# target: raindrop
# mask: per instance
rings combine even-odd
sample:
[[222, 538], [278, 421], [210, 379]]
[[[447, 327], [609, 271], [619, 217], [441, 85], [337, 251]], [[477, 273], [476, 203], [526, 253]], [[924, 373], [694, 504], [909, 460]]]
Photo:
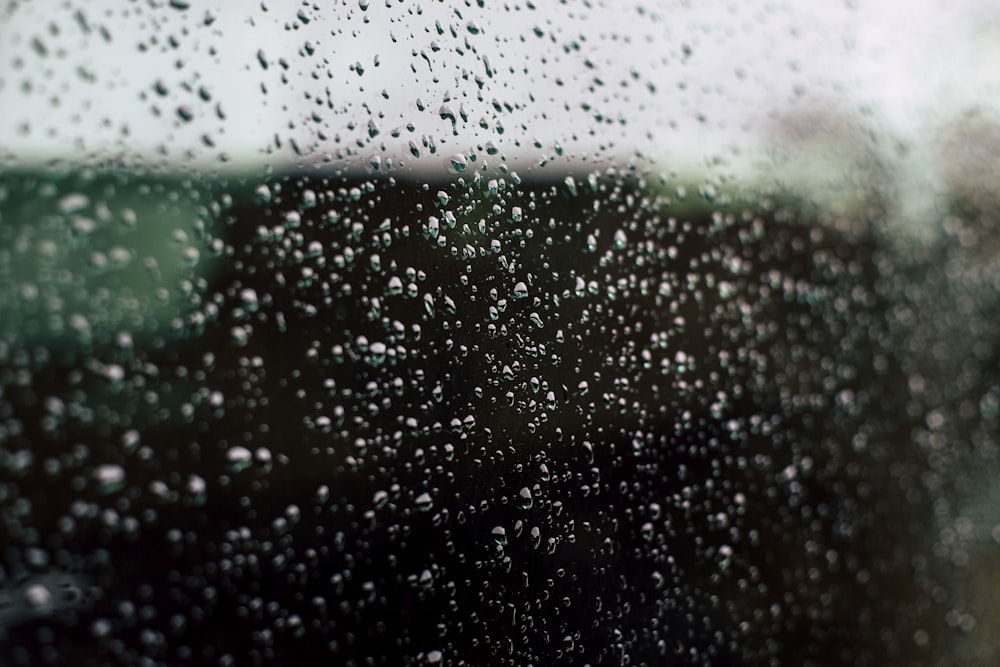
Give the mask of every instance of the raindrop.
[[125, 453], [132, 453], [137, 449], [141, 441], [141, 436], [138, 430], [131, 429], [122, 434], [121, 439], [122, 448]]
[[24, 600], [27, 605], [38, 612], [47, 611], [51, 609], [54, 605], [54, 598], [50, 589], [42, 584], [38, 583], [34, 583], [25, 588], [23, 595]]
[[226, 453], [227, 466], [231, 472], [239, 472], [244, 470], [251, 466], [253, 461], [253, 457], [251, 451], [245, 447], [237, 445], [230, 448]]
[[434, 504], [431, 496], [428, 492], [424, 492], [416, 497], [415, 504], [418, 510], [426, 512], [430, 510]]
[[577, 196], [577, 188], [575, 180], [572, 176], [567, 176], [564, 181], [567, 190], [571, 196]]
[[75, 193], [64, 196], [58, 201], [58, 209], [61, 215], [67, 215], [77, 213], [88, 207], [90, 203], [89, 199], [86, 195], [79, 193]]
[[207, 484], [203, 477], [193, 474], [189, 476], [185, 489], [189, 497], [189, 501], [195, 505], [203, 505], [207, 498]]
[[241, 347], [245, 346], [249, 341], [249, 332], [244, 326], [236, 326], [231, 328], [230, 335], [231, 340], [236, 346]]
[[251, 288], [245, 288], [240, 293], [240, 298], [245, 311], [251, 313], [256, 312], [258, 308], [258, 299], [257, 292]]
[[102, 494], [110, 494], [119, 491], [124, 487], [126, 479], [126, 473], [122, 466], [114, 464], [105, 464], [97, 467], [94, 471], [94, 477], [97, 491]]
[[452, 155], [447, 162], [447, 166], [449, 173], [455, 174], [465, 172], [468, 167], [468, 162], [466, 156], [457, 153]]

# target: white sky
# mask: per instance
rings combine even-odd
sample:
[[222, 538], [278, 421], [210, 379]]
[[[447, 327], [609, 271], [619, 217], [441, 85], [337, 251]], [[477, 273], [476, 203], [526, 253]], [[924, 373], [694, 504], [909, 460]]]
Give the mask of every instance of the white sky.
[[[310, 161], [326, 156], [336, 164], [379, 159], [413, 164], [408, 144], [412, 139], [430, 165], [457, 153], [483, 155], [479, 147], [492, 140], [508, 160], [598, 160], [640, 152], [672, 167], [751, 161], [769, 115], [807, 109], [858, 115], [901, 138], [916, 141], [972, 105], [997, 105], [1000, 80], [996, 25], [986, 0], [856, 0], [847, 2], [776, 0], [629, 3], [538, 0], [474, 1], [347, 0], [341, 3], [242, 2], [171, 1], [0, 2], [0, 166], [37, 163], [54, 158], [98, 162], [113, 156], [177, 169], [218, 167], [223, 154], [229, 167], [296, 162], [290, 139]], [[441, 118], [441, 105], [468, 112], [468, 120]], [[426, 136], [438, 147], [434, 156], [420, 144]]]

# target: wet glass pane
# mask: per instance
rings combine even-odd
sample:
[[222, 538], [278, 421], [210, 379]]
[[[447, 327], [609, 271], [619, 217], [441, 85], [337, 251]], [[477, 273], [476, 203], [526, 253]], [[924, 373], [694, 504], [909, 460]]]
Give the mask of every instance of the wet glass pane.
[[987, 2], [851, 3], [805, 8], [792, 3], [430, 2], [257, 3], [6, 2], [0, 14], [0, 664], [163, 665], [473, 665], [994, 664], [999, 653], [1000, 497], [996, 490], [1000, 396], [997, 251], [998, 14]]

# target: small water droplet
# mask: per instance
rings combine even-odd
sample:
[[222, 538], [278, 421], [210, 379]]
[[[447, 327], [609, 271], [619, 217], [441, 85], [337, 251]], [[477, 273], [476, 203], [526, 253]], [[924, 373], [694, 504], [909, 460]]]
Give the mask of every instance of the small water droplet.
[[465, 172], [468, 167], [468, 162], [466, 156], [459, 154], [453, 154], [448, 161], [448, 172], [454, 174]]
[[433, 504], [433, 500], [429, 493], [425, 492], [419, 495], [415, 500], [415, 503], [418, 509], [422, 511], [428, 511], [432, 508]]
[[134, 429], [131, 429], [122, 434], [121, 438], [121, 442], [124, 452], [129, 453], [134, 452], [138, 447], [141, 441], [141, 437], [140, 432]]
[[644, 540], [649, 541], [653, 538], [654, 532], [654, 525], [650, 522], [646, 522], [641, 526], [640, 531], [641, 536]]
[[256, 312], [259, 305], [257, 292], [251, 288], [245, 288], [240, 293], [240, 297], [244, 310], [249, 313]]
[[87, 196], [79, 193], [73, 193], [61, 198], [58, 203], [58, 209], [60, 213], [64, 215], [78, 212], [86, 208], [90, 203]]
[[237, 325], [230, 330], [230, 336], [233, 343], [238, 346], [241, 347], [245, 346], [249, 340], [249, 334], [246, 328]]
[[239, 472], [248, 468], [252, 463], [252, 454], [249, 449], [238, 445], [232, 447], [226, 452], [226, 456], [228, 467], [232, 472]]
[[97, 467], [94, 471], [93, 476], [96, 483], [98, 492], [102, 494], [108, 494], [116, 492], [120, 490], [124, 487], [126, 478], [125, 470], [122, 466], [115, 464], [105, 464]]
[[189, 497], [189, 501], [195, 505], [203, 505], [207, 496], [207, 484], [205, 480], [198, 475], [192, 474], [188, 479], [186, 486], [186, 491]]
[[575, 180], [572, 176], [567, 176], [564, 182], [566, 186], [567, 190], [571, 196], [577, 196], [577, 189], [576, 185]]
[[53, 595], [50, 589], [40, 583], [36, 583], [29, 586], [25, 589], [23, 594], [25, 603], [36, 610], [45, 610], [53, 607]]

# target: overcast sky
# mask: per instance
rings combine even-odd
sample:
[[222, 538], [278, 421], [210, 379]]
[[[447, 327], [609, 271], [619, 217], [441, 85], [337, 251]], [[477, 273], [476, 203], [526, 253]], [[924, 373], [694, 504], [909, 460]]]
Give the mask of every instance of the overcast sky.
[[972, 105], [994, 105], [1000, 87], [998, 33], [989, 3], [981, 0], [859, 0], [848, 2], [743, 1], [622, 3], [533, 1], [408, 2], [403, 0], [351, 0], [327, 9], [267, 0], [263, 3], [93, 0], [88, 2], [6, 2], [0, 20], [0, 157], [6, 166], [34, 163], [56, 157], [97, 161], [113, 155], [177, 168], [282, 164], [299, 160], [414, 162], [413, 151], [431, 163], [474, 152], [481, 160], [590, 161], [642, 153], [666, 165], [749, 160], [770, 117], [808, 109], [859, 116], [899, 137], [915, 140]]

